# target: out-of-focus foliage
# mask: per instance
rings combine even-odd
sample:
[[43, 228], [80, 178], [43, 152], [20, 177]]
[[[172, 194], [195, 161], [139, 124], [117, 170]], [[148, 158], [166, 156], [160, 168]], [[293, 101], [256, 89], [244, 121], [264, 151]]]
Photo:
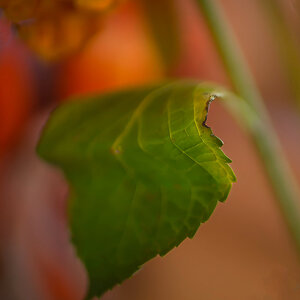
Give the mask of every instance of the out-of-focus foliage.
[[53, 1], [45, 0], [0, 0], [0, 8], [3, 9], [6, 16], [11, 22], [15, 23], [19, 33], [29, 46], [46, 59], [51, 60], [59, 58], [78, 49], [94, 34], [99, 30], [105, 12], [121, 1], [119, 0], [57, 0]]
[[192, 237], [201, 223], [208, 219], [219, 201], [224, 201], [227, 197], [235, 177], [229, 165], [230, 160], [220, 149], [222, 143], [205, 124], [209, 105], [214, 98], [214, 89], [208, 86], [191, 82], [177, 82], [166, 85], [110, 93], [80, 101], [70, 102], [59, 107], [51, 117], [40, 140], [38, 152], [44, 159], [62, 168], [71, 186], [70, 218], [73, 241], [79, 255], [87, 269], [90, 281], [88, 297], [99, 295], [130, 276], [144, 263], [158, 254], [163, 255], [179, 244], [187, 237]]
[[148, 0], [136, 0], [140, 5], [147, 21], [150, 29], [156, 41], [162, 57], [167, 66], [172, 67], [176, 61], [179, 51], [179, 36], [180, 34], [178, 26], [178, 22], [179, 16], [178, 7], [174, 0], [162, 0], [158, 1]]
[[287, 21], [281, 5], [280, 1], [276, 0], [266, 0], [261, 2], [269, 16], [274, 34], [279, 50], [281, 54], [280, 57], [286, 70], [286, 73], [291, 89], [293, 93], [299, 109], [300, 109], [300, 50], [298, 46], [298, 41], [294, 38], [293, 33]]

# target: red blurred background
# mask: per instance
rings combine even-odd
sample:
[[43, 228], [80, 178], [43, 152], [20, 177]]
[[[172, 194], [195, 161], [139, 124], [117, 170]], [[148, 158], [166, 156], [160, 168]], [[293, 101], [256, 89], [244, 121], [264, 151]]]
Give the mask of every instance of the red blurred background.
[[[157, 48], [147, 29], [137, 1], [124, 2], [107, 16], [96, 36], [90, 39], [82, 49], [55, 62], [43, 62], [17, 37], [8, 21], [3, 16], [0, 20], [0, 235], [0, 299], [11, 300], [82, 300], [87, 284], [86, 274], [69, 241], [66, 212], [68, 188], [60, 172], [39, 160], [35, 153], [35, 144], [51, 110], [62, 101], [72, 101], [72, 96], [105, 91], [128, 86], [139, 85], [159, 80], [168, 74], [174, 77], [187, 77], [214, 81], [229, 85], [206, 27], [191, 1], [177, 0], [179, 14], [181, 50], [175, 65], [170, 70], [166, 70]], [[277, 206], [262, 165], [249, 138], [231, 118], [220, 104], [214, 103], [211, 107], [208, 122], [214, 131], [225, 143], [223, 150], [233, 161], [232, 165], [238, 180], [225, 204], [219, 204], [208, 223], [202, 225], [193, 240], [187, 240], [163, 258], [158, 257], [149, 262], [134, 276], [104, 295], [103, 300], [164, 299], [246, 300], [261, 299], [267, 300], [300, 299], [300, 263]], [[259, 1], [235, 0], [222, 0], [222, 4], [244, 52], [268, 107], [274, 124], [296, 176], [300, 178], [299, 140], [300, 124], [299, 111], [296, 110], [270, 25]], [[286, 12], [296, 33], [299, 15], [291, 1], [286, 1]]]

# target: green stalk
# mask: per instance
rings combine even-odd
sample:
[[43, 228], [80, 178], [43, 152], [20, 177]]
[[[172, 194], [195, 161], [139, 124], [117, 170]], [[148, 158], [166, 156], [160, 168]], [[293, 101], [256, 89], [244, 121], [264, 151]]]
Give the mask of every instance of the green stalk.
[[236, 92], [242, 99], [229, 95], [224, 102], [231, 112], [246, 128], [252, 136], [272, 185], [281, 210], [287, 225], [294, 239], [299, 255], [300, 253], [300, 198], [297, 184], [283, 153], [278, 139], [259, 91], [255, 84], [251, 74], [239, 47], [234, 37], [233, 33], [215, 0], [195, 0], [203, 14], [211, 33], [228, 75]]
[[269, 15], [273, 30], [274, 34], [274, 38], [276, 39], [281, 56], [282, 61], [287, 73], [290, 86], [297, 101], [298, 107], [300, 110], [300, 55], [298, 47], [294, 39], [287, 23], [284, 16], [278, 0], [265, 0], [259, 2], [265, 7], [266, 11]]

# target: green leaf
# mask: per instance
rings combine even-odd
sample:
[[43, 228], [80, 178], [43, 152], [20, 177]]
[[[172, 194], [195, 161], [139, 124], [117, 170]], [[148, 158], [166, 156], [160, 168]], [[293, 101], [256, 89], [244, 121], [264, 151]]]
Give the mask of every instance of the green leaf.
[[87, 298], [101, 294], [130, 276], [144, 263], [158, 254], [163, 255], [179, 244], [187, 237], [192, 237], [201, 223], [206, 221], [213, 211], [218, 201], [225, 201], [235, 177], [231, 169], [228, 165], [230, 161], [220, 149], [222, 143], [205, 124], [209, 103], [215, 98], [214, 89], [202, 84], [187, 81], [105, 94], [64, 104], [55, 110], [45, 128], [38, 146], [38, 154], [49, 162], [58, 166], [62, 169], [70, 185], [70, 217], [72, 236], [78, 255], [86, 266], [90, 281]]
[[172, 67], [175, 62], [179, 52], [180, 45], [179, 38], [180, 34], [179, 25], [179, 16], [177, 9], [177, 5], [174, 0], [161, 0], [157, 1], [149, 0], [136, 0], [140, 5], [143, 14], [145, 18], [146, 22], [160, 52], [161, 56], [167, 67]]

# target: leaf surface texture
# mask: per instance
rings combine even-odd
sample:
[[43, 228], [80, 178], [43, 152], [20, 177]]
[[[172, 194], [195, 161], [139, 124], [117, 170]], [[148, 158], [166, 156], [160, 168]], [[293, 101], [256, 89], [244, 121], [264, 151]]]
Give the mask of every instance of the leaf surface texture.
[[49, 162], [58, 166], [62, 169], [70, 185], [69, 213], [73, 243], [88, 272], [90, 282], [87, 298], [101, 294], [132, 275], [144, 263], [158, 254], [163, 255], [179, 244], [187, 237], [192, 238], [200, 224], [208, 219], [219, 201], [224, 201], [227, 197], [235, 177], [229, 165], [230, 161], [221, 150], [222, 143], [205, 124], [209, 103], [214, 97], [214, 89], [204, 84], [185, 81], [110, 93], [66, 103], [54, 111], [45, 128], [38, 146], [38, 154]]

